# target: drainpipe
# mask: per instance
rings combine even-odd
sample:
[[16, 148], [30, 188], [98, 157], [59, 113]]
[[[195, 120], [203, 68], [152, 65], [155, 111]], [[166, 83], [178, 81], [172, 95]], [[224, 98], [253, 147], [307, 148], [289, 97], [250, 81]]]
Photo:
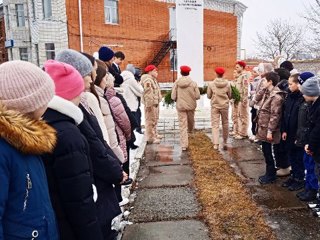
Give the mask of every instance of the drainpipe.
[[79, 20], [79, 25], [80, 41], [80, 51], [83, 52], [83, 39], [82, 24], [82, 5], [81, 0], [78, 0], [78, 4]]

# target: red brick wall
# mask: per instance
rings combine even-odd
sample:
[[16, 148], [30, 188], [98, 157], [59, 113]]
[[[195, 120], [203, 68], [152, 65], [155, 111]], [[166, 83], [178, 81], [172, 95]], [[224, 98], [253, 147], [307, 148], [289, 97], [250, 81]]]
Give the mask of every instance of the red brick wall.
[[[163, 3], [152, 0], [119, 0], [119, 25], [104, 24], [104, 0], [93, 1], [87, 0], [82, 0], [82, 12], [84, 44], [84, 51], [91, 53], [97, 51], [102, 44], [111, 45], [119, 45], [123, 47], [111, 47], [115, 51], [120, 50], [124, 52], [126, 57], [123, 67], [128, 63], [132, 63], [140, 67], [143, 67], [152, 60], [154, 56], [159, 50], [169, 31], [169, 8], [170, 4]], [[237, 18], [231, 14], [222, 13], [213, 11], [205, 10], [204, 38], [205, 76], [206, 80], [213, 78], [214, 67], [219, 65], [228, 68], [228, 72], [227, 77], [231, 77], [236, 58], [237, 46]], [[69, 47], [78, 50], [80, 49], [79, 25], [78, 20], [78, 0], [66, 0], [68, 23]], [[159, 80], [163, 82], [170, 82], [173, 78], [170, 70], [169, 53], [162, 61], [159, 67]]]
[[6, 34], [5, 33], [5, 23], [4, 16], [0, 16], [0, 64], [4, 62], [8, 61], [8, 57], [7, 50], [5, 47]]

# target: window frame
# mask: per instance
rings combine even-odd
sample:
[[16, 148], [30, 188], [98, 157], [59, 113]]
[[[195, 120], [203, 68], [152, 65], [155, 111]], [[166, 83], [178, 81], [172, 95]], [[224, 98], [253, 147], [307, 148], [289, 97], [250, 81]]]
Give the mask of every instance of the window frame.
[[[45, 43], [45, 48], [46, 56], [47, 60], [51, 59], [55, 59], [55, 44], [53, 43]], [[53, 48], [49, 48], [50, 45], [52, 47], [53, 45]]]
[[[50, 0], [42, 0], [42, 5], [43, 19], [50, 19], [52, 16], [52, 1]], [[46, 11], [47, 10], [49, 11]]]
[[[20, 48], [19, 49], [19, 53], [21, 62], [22, 61], [29, 61], [29, 52], [27, 47], [22, 47]], [[26, 50], [26, 52], [22, 52], [25, 50]], [[26, 59], [23, 58], [26, 56]]]
[[[26, 21], [24, 11], [24, 4], [15, 4], [16, 19], [17, 21], [17, 27], [25, 27], [26, 25]], [[20, 8], [22, 5], [22, 9], [19, 10], [19, 6]], [[20, 21], [21, 18], [21, 23]]]
[[[118, 4], [119, 0], [104, 0], [104, 14], [105, 24], [111, 24], [118, 25], [119, 23], [119, 6]], [[111, 6], [111, 5], [115, 4], [115, 6]], [[109, 6], [108, 4], [109, 2]]]

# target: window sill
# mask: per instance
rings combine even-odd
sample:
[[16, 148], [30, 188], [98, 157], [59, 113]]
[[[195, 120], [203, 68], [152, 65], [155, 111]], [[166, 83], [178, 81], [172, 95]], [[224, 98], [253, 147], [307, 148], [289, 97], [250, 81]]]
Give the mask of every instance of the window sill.
[[113, 23], [105, 22], [105, 25], [110, 25], [119, 26], [121, 24], [117, 23]]

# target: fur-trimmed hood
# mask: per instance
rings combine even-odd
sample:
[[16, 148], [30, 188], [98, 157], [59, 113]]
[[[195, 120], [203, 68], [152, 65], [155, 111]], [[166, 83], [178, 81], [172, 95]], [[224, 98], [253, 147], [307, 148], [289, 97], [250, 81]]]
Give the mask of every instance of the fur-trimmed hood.
[[39, 155], [52, 152], [55, 146], [56, 142], [56, 131], [42, 120], [35, 120], [31, 119], [24, 115], [16, 111], [8, 110], [4, 107], [0, 105], [0, 137], [6, 141], [15, 148], [21, 152], [25, 154], [30, 154]]

